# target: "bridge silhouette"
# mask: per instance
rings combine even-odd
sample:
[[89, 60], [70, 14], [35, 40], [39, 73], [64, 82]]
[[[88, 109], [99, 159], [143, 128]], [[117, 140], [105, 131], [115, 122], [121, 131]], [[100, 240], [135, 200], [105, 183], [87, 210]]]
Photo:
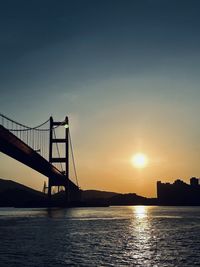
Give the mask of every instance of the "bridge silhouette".
[[[64, 121], [59, 122], [55, 122], [52, 117], [43, 123], [35, 127], [30, 127], [15, 121], [1, 114], [0, 115], [0, 152], [1, 152], [11, 157], [35, 170], [48, 178], [48, 186], [46, 187], [49, 199], [51, 202], [52, 191], [52, 187], [57, 187], [59, 192], [60, 187], [65, 188], [66, 198], [66, 205], [71, 202], [80, 200], [81, 192], [78, 184], [78, 180], [75, 163], [72, 142], [70, 132], [68, 117], [66, 117]], [[70, 163], [70, 155], [71, 157], [75, 178], [75, 182], [69, 177]]]

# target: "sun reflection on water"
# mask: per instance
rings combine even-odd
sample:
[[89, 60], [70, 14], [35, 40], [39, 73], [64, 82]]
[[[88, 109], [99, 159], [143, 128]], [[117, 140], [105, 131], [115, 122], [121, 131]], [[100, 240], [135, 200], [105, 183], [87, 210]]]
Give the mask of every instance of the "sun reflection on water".
[[134, 205], [133, 210], [135, 217], [141, 219], [147, 217], [147, 207], [145, 206], [135, 206]]
[[154, 262], [156, 255], [156, 244], [154, 235], [154, 231], [152, 227], [152, 223], [151, 219], [150, 214], [152, 208], [147, 206], [143, 206], [137, 205], [139, 206], [132, 206], [131, 208], [133, 216], [130, 222], [129, 229], [129, 236], [126, 250], [125, 255], [132, 259], [135, 265], [133, 266], [154, 266], [152, 263]]

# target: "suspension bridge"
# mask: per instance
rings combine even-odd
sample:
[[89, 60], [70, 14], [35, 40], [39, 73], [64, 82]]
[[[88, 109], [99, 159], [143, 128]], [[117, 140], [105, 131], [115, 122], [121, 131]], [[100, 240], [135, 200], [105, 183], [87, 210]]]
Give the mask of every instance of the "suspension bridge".
[[[46, 191], [51, 202], [52, 188], [57, 187], [59, 192], [60, 187], [65, 188], [66, 198], [67, 205], [71, 202], [80, 200], [81, 192], [79, 187], [72, 142], [68, 118], [67, 116], [65, 120], [60, 122], [56, 121], [51, 117], [46, 121], [35, 127], [30, 127], [15, 121], [0, 113], [0, 152], [1, 152], [26, 165], [38, 172], [42, 174], [48, 178], [48, 185], [43, 188], [48, 190]], [[72, 168], [74, 175], [74, 180], [70, 176], [70, 169]]]

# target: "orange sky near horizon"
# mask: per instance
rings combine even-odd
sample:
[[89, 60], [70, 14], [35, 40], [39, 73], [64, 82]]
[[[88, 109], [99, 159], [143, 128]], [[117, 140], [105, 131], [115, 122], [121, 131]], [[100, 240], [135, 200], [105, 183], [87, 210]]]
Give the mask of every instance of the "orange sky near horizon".
[[[200, 173], [200, 168], [194, 166], [198, 166], [198, 153], [196, 156], [196, 163], [194, 158], [195, 152], [192, 150], [190, 155], [184, 153], [181, 140], [178, 135], [168, 138], [162, 134], [156, 136], [150, 130], [143, 134], [143, 138], [130, 138], [135, 135], [130, 131], [129, 132], [124, 128], [120, 131], [113, 132], [114, 124], [106, 134], [102, 128], [102, 132], [98, 129], [93, 128], [93, 135], [90, 135], [90, 141], [86, 135], [81, 142], [73, 138], [74, 142], [74, 150], [79, 180], [79, 184], [83, 190], [92, 189], [124, 193], [134, 193], [148, 197], [156, 197], [156, 183], [159, 179], [163, 182], [172, 182], [176, 179], [180, 178], [189, 183], [189, 178]], [[44, 180], [48, 180], [43, 175], [32, 170], [28, 167], [5, 155], [0, 152], [1, 171], [1, 178], [10, 179], [21, 183], [41, 191], [43, 187]], [[137, 154], [138, 152], [143, 153], [148, 157], [148, 164], [143, 168], [137, 168], [133, 166], [132, 159], [133, 155]], [[78, 133], [76, 127], [72, 127], [72, 131], [76, 137]], [[175, 142], [173, 146], [170, 146], [171, 141]], [[180, 148], [175, 150], [175, 145]], [[193, 160], [189, 157], [193, 154]], [[73, 121], [70, 123], [73, 125]]]

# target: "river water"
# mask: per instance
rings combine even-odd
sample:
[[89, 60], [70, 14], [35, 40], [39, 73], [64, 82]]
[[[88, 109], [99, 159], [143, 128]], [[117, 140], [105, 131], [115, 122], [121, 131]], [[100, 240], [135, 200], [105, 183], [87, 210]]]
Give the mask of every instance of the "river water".
[[151, 267], [156, 266], [165, 267], [175, 266], [186, 267], [200, 266], [200, 207], [171, 207], [124, 206], [120, 207], [90, 208], [54, 209], [0, 209], [0, 267], [27, 267], [31, 266], [38, 267], [42, 266], [46, 267], [69, 266], [134, 266]]

